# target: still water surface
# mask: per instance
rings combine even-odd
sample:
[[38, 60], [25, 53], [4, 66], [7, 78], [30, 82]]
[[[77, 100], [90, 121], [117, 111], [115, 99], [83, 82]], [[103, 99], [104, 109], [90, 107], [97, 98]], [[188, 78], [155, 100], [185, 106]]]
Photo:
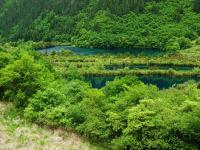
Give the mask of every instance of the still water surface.
[[[166, 89], [170, 87], [175, 86], [175, 85], [183, 83], [187, 81], [192, 80], [199, 82], [200, 82], [200, 78], [196, 78], [182, 77], [174, 77], [158, 76], [138, 76], [139, 80], [140, 80], [146, 84], [151, 84], [155, 85], [160, 89]], [[86, 81], [90, 83], [91, 83], [92, 87], [95, 88], [100, 88], [105, 86], [107, 81], [113, 81], [115, 77], [113, 76], [103, 76], [99, 77], [89, 76], [87, 78], [86, 76]]]
[[52, 47], [38, 50], [38, 51], [46, 53], [55, 52], [57, 52], [63, 50], [69, 50], [76, 54], [81, 55], [101, 55], [112, 54], [114, 55], [119, 54], [123, 54], [128, 53], [136, 56], [140, 55], [153, 56], [158, 56], [164, 54], [164, 52], [159, 50], [151, 49], [107, 49], [89, 48], [81, 48], [73, 46], [54, 46], [56, 47]]

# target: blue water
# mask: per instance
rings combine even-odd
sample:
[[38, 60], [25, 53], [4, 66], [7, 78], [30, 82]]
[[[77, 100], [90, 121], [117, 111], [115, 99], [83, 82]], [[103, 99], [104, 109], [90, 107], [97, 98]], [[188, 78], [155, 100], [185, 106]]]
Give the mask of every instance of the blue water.
[[109, 65], [105, 66], [106, 71], [107, 70], [111, 70], [124, 69], [126, 68], [131, 69], [160, 69], [164, 70], [173, 69], [177, 71], [190, 71], [194, 69], [195, 67], [186, 66], [166, 65], [151, 65], [153, 66], [148, 65], [144, 65], [140, 64], [142, 65]]
[[[164, 54], [165, 52], [157, 50], [151, 49], [107, 49], [87, 48], [82, 48], [70, 46], [57, 46], [53, 47], [37, 50], [44, 53], [58, 52], [62, 50], [69, 50], [76, 54], [81, 55], [105, 55], [109, 54], [113, 55], [124, 54], [129, 54], [137, 56], [139, 55], [152, 56], [159, 56]], [[158, 88], [163, 89], [191, 80], [200, 81], [200, 78], [191, 78], [183, 77], [179, 78], [175, 77], [157, 76], [139, 76], [138, 78], [146, 84], [152, 84], [157, 86]], [[103, 77], [105, 76], [98, 77], [88, 76], [90, 77], [86, 77], [86, 81], [90, 82], [93, 88], [100, 88], [104, 86], [105, 86], [107, 81], [113, 81], [115, 77], [111, 76], [112, 77]], [[149, 66], [140, 66], [135, 65], [131, 66], [128, 66], [131, 69], [149, 69]], [[190, 70], [194, 68], [190, 67], [187, 67], [175, 66], [175, 68], [170, 67], [170, 68], [177, 70]], [[121, 67], [117, 66], [107, 66], [106, 69], [111, 70], [119, 69]], [[170, 66], [158, 66], [159, 69], [168, 69], [169, 67]], [[122, 66], [121, 66], [123, 68], [127, 66]]]
[[38, 51], [46, 53], [57, 52], [61, 51], [62, 50], [69, 50], [76, 54], [81, 55], [105, 55], [110, 54], [114, 55], [119, 54], [125, 54], [125, 53], [138, 56], [139, 55], [154, 56], [158, 56], [164, 54], [165, 52], [153, 49], [107, 49], [89, 48], [82, 48], [71, 46], [54, 46], [56, 47], [52, 47], [38, 50]]
[[[158, 76], [138, 76], [139, 80], [140, 80], [146, 84], [151, 84], [155, 85], [160, 89], [166, 89], [170, 87], [175, 86], [175, 85], [183, 83], [187, 81], [192, 80], [199, 82], [200, 82], [200, 78], [196, 78], [182, 77], [174, 77]], [[86, 76], [86, 81], [90, 83], [91, 83], [92, 87], [95, 88], [101, 88], [105, 86], [107, 81], [113, 81], [115, 77], [113, 76], [102, 76], [98, 77], [92, 76], [88, 76], [87, 78]]]

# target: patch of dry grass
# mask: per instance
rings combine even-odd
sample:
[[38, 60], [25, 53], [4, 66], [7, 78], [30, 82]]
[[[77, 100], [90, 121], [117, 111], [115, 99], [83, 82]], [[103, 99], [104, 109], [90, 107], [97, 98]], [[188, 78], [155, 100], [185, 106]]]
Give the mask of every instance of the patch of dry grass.
[[0, 102], [0, 150], [87, 150], [100, 149], [95, 146], [92, 145], [88, 142], [79, 136], [73, 133], [68, 132], [61, 129], [54, 129], [56, 130], [46, 129], [42, 128], [34, 124], [27, 123], [27, 122], [23, 120], [18, 117], [15, 118], [7, 116], [5, 118], [4, 113], [8, 105], [4, 104], [5, 103]]

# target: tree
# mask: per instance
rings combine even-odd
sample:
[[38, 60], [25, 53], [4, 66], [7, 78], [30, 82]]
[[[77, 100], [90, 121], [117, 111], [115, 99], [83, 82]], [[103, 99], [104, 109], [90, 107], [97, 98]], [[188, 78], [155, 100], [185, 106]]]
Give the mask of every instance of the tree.
[[200, 11], [200, 0], [195, 0], [194, 5], [194, 10], [199, 13]]
[[17, 107], [19, 107], [23, 108], [27, 106], [28, 102], [28, 98], [32, 96], [34, 94], [40, 89], [48, 83], [49, 79], [53, 78], [52, 77], [50, 73], [46, 67], [40, 64], [36, 63], [36, 62], [33, 57], [28, 54], [24, 51], [22, 55], [18, 60], [13, 61], [15, 62], [9, 64], [4, 68], [0, 70], [0, 87], [4, 95], [4, 99], [8, 101], [14, 101]]

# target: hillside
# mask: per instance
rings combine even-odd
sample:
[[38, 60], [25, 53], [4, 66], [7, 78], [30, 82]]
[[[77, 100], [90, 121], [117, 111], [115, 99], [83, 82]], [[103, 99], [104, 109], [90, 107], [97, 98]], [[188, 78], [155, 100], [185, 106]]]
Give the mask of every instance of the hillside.
[[27, 150], [34, 149], [39, 149], [43, 150], [50, 149], [58, 150], [62, 149], [71, 150], [100, 150], [100, 148], [97, 149], [97, 148], [81, 137], [71, 132], [65, 131], [62, 129], [57, 129], [51, 130], [47, 128], [41, 127], [35, 124], [32, 124], [28, 122], [24, 119], [19, 117], [17, 111], [13, 106], [12, 104], [8, 104], [0, 101], [0, 146], [1, 144], [0, 150], [19, 149]]
[[[89, 140], [93, 144], [98, 143], [106, 149], [121, 150], [129, 150], [140, 149], [150, 150], [155, 149], [194, 150], [198, 150], [200, 146], [200, 69], [199, 70], [200, 63], [199, 54], [200, 42], [197, 41], [192, 48], [171, 54], [166, 54], [162, 56], [150, 56], [141, 55], [137, 57], [130, 54], [112, 55], [90, 55], [84, 56], [73, 54], [72, 52], [66, 51], [43, 54], [36, 52], [32, 46], [32, 42], [23, 43], [17, 47], [10, 46], [8, 42], [0, 47], [0, 101], [8, 102], [12, 104], [15, 111], [7, 114], [9, 116], [5, 118], [1, 114], [3, 110], [0, 103], [0, 145], [7, 146], [10, 142], [28, 148], [29, 145], [35, 144], [36, 148], [47, 149], [55, 146], [59, 148], [68, 145], [68, 141], [77, 141], [69, 138], [57, 141], [54, 137], [54, 131], [42, 129], [44, 133], [48, 133], [47, 139], [43, 139], [43, 134], [37, 132], [39, 128], [19, 123], [13, 127], [13, 123], [19, 118], [18, 112], [25, 121], [54, 129], [62, 128], [65, 133], [72, 131], [76, 134]], [[89, 82], [85, 79], [88, 77], [98, 83], [106, 76], [110, 77], [114, 76], [113, 81], [107, 80], [106, 84], [100, 88], [96, 88]], [[166, 79], [173, 83], [169, 86], [163, 88], [159, 86], [154, 82], [143, 82], [140, 77], [144, 75], [162, 85], [169, 82], [162, 82]], [[87, 141], [86, 143], [80, 139], [80, 142], [72, 144], [72, 148], [81, 145], [87, 148]], [[32, 137], [41, 137], [36, 141], [44, 145], [38, 144], [32, 141]], [[5, 128], [12, 129], [11, 135], [7, 135]], [[180, 82], [173, 77], [180, 79], [190, 78]], [[96, 80], [92, 77], [101, 77]], [[24, 126], [26, 130], [21, 130]], [[63, 136], [58, 136], [59, 140]], [[16, 149], [14, 145], [11, 149]]]
[[0, 0], [0, 149], [48, 149], [119, 150], [151, 150], [155, 149], [162, 150], [199, 150], [200, 146], [200, 0]]
[[22, 39], [26, 41], [30, 40], [37, 41], [52, 41], [71, 42], [72, 44], [84, 47], [107, 47], [116, 48], [120, 47], [133, 48], [152, 48], [168, 50], [177, 50], [186, 48], [190, 46], [190, 41], [196, 39], [200, 33], [200, 23], [196, 20], [200, 20], [199, 7], [199, 0], [144, 0], [125, 0], [122, 2], [118, 0], [59, 0], [55, 1], [51, 0], [29, 0], [19, 0], [21, 1], [11, 0], [6, 1], [0, 0], [0, 7], [1, 10], [0, 15], [0, 41], [5, 41], [9, 40], [16, 41]]

